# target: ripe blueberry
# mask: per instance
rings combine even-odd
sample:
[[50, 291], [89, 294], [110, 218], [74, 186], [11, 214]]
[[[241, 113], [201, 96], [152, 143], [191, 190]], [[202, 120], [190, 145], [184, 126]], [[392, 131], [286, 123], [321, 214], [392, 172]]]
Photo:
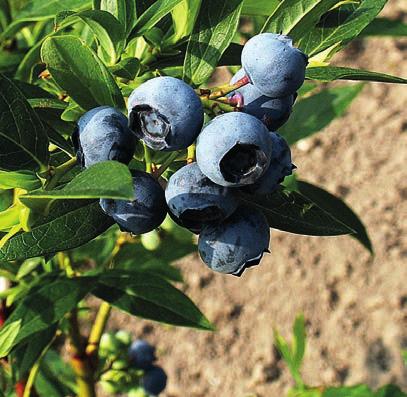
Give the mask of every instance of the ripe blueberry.
[[199, 253], [202, 259], [208, 267], [215, 271], [240, 276], [246, 268], [259, 264], [264, 252], [268, 250], [270, 235], [270, 230], [266, 219], [260, 211], [246, 206], [242, 206], [237, 209], [235, 213], [218, 225], [208, 225], [200, 232], [198, 247]]
[[119, 111], [113, 108], [106, 106], [101, 106], [86, 113], [78, 120], [77, 127], [72, 137], [79, 164], [83, 167], [88, 167], [99, 162], [109, 160], [115, 160], [123, 163], [128, 164], [132, 158], [135, 148], [135, 138], [128, 126], [127, 118]]
[[191, 87], [181, 80], [171, 77], [158, 77], [145, 82], [133, 91], [129, 98], [128, 104], [129, 110], [129, 125], [138, 138], [142, 139], [151, 149], [158, 150], [173, 151], [186, 148], [194, 142], [203, 125], [203, 108], [199, 98]]
[[219, 222], [229, 216], [234, 212], [238, 205], [237, 199], [234, 194], [229, 188], [217, 185], [204, 175], [199, 168], [197, 163], [193, 163], [183, 167], [173, 174], [169, 180], [165, 193], [168, 206], [173, 215], [178, 218], [181, 224], [193, 230], [200, 230], [204, 223]]
[[128, 355], [131, 365], [138, 369], [147, 369], [152, 367], [153, 363], [156, 359], [155, 352], [155, 347], [149, 344], [147, 341], [138, 339], [132, 343], [128, 351]]
[[272, 132], [271, 135], [273, 142], [273, 146], [270, 165], [265, 174], [257, 180], [254, 184], [243, 187], [241, 191], [254, 194], [270, 194], [274, 192], [287, 175], [291, 175], [293, 170], [295, 167], [292, 163], [290, 148], [285, 139], [278, 134]]
[[111, 216], [120, 227], [124, 231], [130, 232], [134, 234], [141, 234], [149, 232], [160, 225], [166, 216], [167, 210], [164, 191], [156, 179], [144, 172], [132, 170], [134, 190], [135, 188], [134, 200], [130, 201], [107, 199], [101, 199], [100, 203], [103, 210], [107, 215]]
[[215, 183], [224, 186], [241, 186], [254, 183], [266, 170], [270, 162], [272, 143], [269, 132], [263, 123], [251, 115], [238, 112], [231, 112], [214, 118], [203, 130], [198, 138], [196, 154], [198, 166], [205, 175]]
[[165, 388], [167, 383], [167, 375], [161, 367], [153, 366], [145, 372], [141, 380], [141, 383], [145, 391], [150, 394], [156, 396], [160, 394]]
[[[289, 118], [296, 96], [296, 94], [278, 98], [271, 98], [262, 94], [253, 84], [247, 84], [234, 92], [231, 96], [237, 93], [242, 95], [244, 102], [243, 111], [254, 116], [262, 121], [270, 131], [274, 131], [284, 124]], [[240, 69], [233, 77], [230, 82], [232, 85], [245, 76], [244, 70]]]
[[241, 59], [243, 67], [252, 84], [263, 94], [273, 98], [288, 96], [295, 93], [299, 87], [303, 84], [305, 76], [305, 69], [308, 62], [308, 57], [300, 50], [294, 47], [290, 38], [286, 36], [269, 33], [264, 33], [252, 37], [244, 46]]

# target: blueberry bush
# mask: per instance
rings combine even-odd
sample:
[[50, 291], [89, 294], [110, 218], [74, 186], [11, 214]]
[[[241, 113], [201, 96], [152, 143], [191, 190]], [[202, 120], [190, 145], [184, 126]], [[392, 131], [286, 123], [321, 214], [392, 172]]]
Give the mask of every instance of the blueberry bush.
[[[343, 114], [367, 81], [405, 84], [407, 80], [382, 73], [329, 65], [332, 57], [358, 36], [405, 34], [405, 25], [377, 17], [387, 0], [49, 0], [0, 0], [0, 396], [97, 396], [98, 383], [108, 392], [139, 396], [160, 394], [167, 382], [166, 372], [156, 363], [155, 348], [125, 332], [105, 333], [111, 309], [162, 323], [211, 331], [215, 327], [177, 286], [183, 277], [172, 262], [198, 249], [202, 261], [214, 271], [239, 276], [248, 268], [259, 264], [269, 247], [270, 229], [315, 236], [349, 235], [373, 253], [368, 233], [358, 216], [338, 197], [300, 178], [301, 164], [293, 164], [289, 146], [317, 132]], [[292, 371], [302, 396], [373, 396], [356, 391], [328, 393], [307, 389], [299, 377], [302, 339], [294, 352], [278, 337], [279, 348]], [[210, 79], [220, 65], [228, 68], [232, 79], [214, 88]], [[98, 297], [97, 315], [93, 316], [88, 297]], [[350, 84], [328, 85], [335, 80], [358, 81]], [[384, 391], [374, 396], [403, 396]]]

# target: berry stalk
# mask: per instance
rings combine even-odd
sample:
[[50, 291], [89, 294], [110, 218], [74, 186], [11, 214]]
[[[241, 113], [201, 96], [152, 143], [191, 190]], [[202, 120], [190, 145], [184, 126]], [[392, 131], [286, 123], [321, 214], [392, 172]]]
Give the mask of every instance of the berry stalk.
[[214, 100], [223, 97], [232, 92], [250, 83], [249, 77], [245, 75], [243, 78], [239, 79], [236, 83], [232, 84], [227, 84], [217, 87], [210, 89], [200, 90], [200, 96], [207, 99]]

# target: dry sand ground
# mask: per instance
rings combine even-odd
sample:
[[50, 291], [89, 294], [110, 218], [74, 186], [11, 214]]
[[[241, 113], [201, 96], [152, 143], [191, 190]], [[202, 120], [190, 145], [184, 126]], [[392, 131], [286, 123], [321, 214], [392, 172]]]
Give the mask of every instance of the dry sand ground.
[[[407, 142], [407, 92], [405, 86], [372, 83], [367, 85], [343, 118], [335, 121], [319, 134], [307, 140], [292, 151], [301, 178], [319, 184], [346, 200], [362, 218], [368, 229], [376, 251], [374, 259], [356, 242], [349, 237], [331, 238], [316, 238], [292, 235], [274, 231], [272, 238], [272, 255], [267, 256], [261, 265], [246, 272], [242, 278], [219, 275], [207, 270], [195, 255], [179, 262], [186, 279], [185, 290], [217, 327], [218, 332], [210, 333], [178, 328], [170, 328], [116, 314], [112, 326], [125, 328], [157, 345], [161, 364], [169, 374], [169, 384], [164, 397], [242, 397], [252, 394], [258, 397], [281, 397], [292, 383], [286, 368], [275, 354], [272, 343], [272, 330], [275, 325], [288, 337], [296, 313], [303, 312], [308, 320], [307, 331], [309, 336], [303, 372], [305, 381], [310, 385], [368, 383], [374, 387], [392, 381], [407, 388], [407, 370], [403, 368], [400, 352], [402, 347], [407, 348], [407, 238], [406, 234], [407, 196], [406, 164]], [[407, 76], [406, 39], [370, 39], [354, 44], [334, 60], [336, 64], [369, 69], [402, 76]], [[392, 17], [406, 17], [406, 2], [391, 0], [383, 14]]]

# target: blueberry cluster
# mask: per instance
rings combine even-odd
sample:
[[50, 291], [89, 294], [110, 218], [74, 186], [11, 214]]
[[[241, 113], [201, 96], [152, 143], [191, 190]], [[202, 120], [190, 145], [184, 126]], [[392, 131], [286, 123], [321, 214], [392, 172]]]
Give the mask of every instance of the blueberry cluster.
[[115, 394], [125, 392], [131, 397], [157, 396], [165, 389], [167, 382], [167, 376], [164, 370], [155, 364], [156, 360], [156, 348], [144, 340], [138, 339], [131, 343], [131, 335], [125, 331], [121, 330], [115, 333], [103, 333], [100, 344], [99, 353], [102, 363], [109, 369], [104, 371], [101, 380], [101, 385], [106, 392]]
[[304, 81], [307, 56], [292, 45], [290, 37], [266, 32], [251, 38], [244, 47], [242, 53], [242, 67], [230, 82], [231, 92], [223, 100], [236, 105], [235, 112], [222, 113], [204, 126], [204, 111], [201, 99], [191, 87], [181, 80], [171, 77], [158, 77], [145, 82], [133, 91], [128, 100], [128, 119], [117, 110], [104, 106], [91, 110], [81, 117], [74, 138], [78, 161], [85, 168], [99, 161], [116, 160], [129, 165], [138, 138], [151, 150], [168, 152], [186, 149], [196, 142], [196, 161], [177, 170], [169, 179], [165, 191], [155, 177], [143, 171], [131, 170], [135, 192], [133, 201], [102, 199], [100, 203], [103, 210], [117, 222], [122, 230], [137, 234], [147, 233], [160, 225], [168, 213], [176, 223], [199, 235], [198, 249], [202, 260], [213, 270], [240, 276], [246, 268], [258, 264], [269, 245], [270, 229], [264, 216], [258, 209], [241, 203], [241, 194], [272, 194], [286, 176], [292, 174], [291, 152], [286, 142], [275, 130], [288, 120], [299, 87]]

